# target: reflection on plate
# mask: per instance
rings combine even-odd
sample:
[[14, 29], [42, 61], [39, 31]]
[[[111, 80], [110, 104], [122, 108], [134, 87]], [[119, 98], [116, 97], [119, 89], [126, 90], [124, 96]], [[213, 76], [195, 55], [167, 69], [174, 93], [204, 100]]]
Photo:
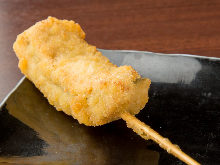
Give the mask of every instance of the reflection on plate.
[[[145, 141], [133, 132], [127, 128], [124, 122], [120, 120], [100, 127], [88, 127], [81, 125], [75, 120], [61, 112], [56, 111], [47, 101], [31, 82], [23, 78], [14, 90], [1, 104], [0, 117], [0, 162], [23, 164], [63, 164], [96, 164], [100, 165], [121, 164], [136, 164], [140, 165], [145, 164], [153, 165], [160, 164], [184, 164], [164, 151], [156, 144], [151, 141]], [[195, 56], [179, 55], [166, 55], [147, 52], [134, 51], [100, 50], [114, 63], [118, 65], [132, 65], [143, 77], [148, 77], [153, 81], [150, 90], [150, 99], [145, 108], [137, 117], [148, 124], [154, 129], [180, 146], [182, 150], [203, 164], [220, 164], [220, 60], [217, 58], [207, 58]]]

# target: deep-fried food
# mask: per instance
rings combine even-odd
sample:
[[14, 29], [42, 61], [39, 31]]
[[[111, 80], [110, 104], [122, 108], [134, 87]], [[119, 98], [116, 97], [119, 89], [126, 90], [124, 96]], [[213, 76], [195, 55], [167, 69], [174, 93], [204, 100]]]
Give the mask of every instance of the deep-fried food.
[[84, 40], [85, 34], [79, 25], [73, 21], [61, 20], [51, 17], [47, 19], [37, 23], [19, 35], [13, 47], [19, 60], [19, 68], [25, 76], [33, 82], [37, 88], [41, 91], [51, 104], [55, 106], [57, 110], [62, 111], [69, 115], [71, 115], [81, 123], [91, 126], [95, 126], [100, 125], [119, 119], [121, 114], [125, 112], [128, 112], [133, 115], [137, 114], [142, 109], [143, 109], [148, 100], [148, 89], [150, 84], [150, 80], [141, 78], [139, 74], [130, 66], [124, 66], [118, 67], [112, 63], [98, 51], [97, 51], [95, 46], [90, 45]]
[[132, 129], [138, 134], [145, 139], [152, 139], [167, 151], [188, 164], [198, 165], [199, 163], [181, 151], [180, 148], [172, 144], [168, 139], [164, 138], [148, 126], [134, 117], [145, 105], [148, 100], [148, 89], [150, 84], [150, 80], [141, 78], [139, 74], [130, 66], [124, 66], [118, 67], [113, 64], [105, 57], [101, 53], [97, 51], [95, 47], [90, 45], [84, 40], [85, 34], [78, 24], [72, 21], [60, 20], [50, 17], [48, 19], [37, 23], [19, 35], [13, 47], [19, 59], [19, 67], [24, 74], [35, 84], [49, 101], [58, 110], [63, 110], [66, 114], [71, 115], [81, 123], [91, 126], [101, 125], [121, 118], [127, 122], [127, 126]]

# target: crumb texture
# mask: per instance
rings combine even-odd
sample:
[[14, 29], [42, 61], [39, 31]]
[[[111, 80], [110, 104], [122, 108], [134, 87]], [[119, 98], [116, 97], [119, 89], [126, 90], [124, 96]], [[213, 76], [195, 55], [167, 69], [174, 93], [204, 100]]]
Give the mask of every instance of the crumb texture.
[[104, 124], [120, 118], [120, 114], [124, 112], [128, 112], [134, 115], [143, 109], [148, 100], [148, 89], [150, 84], [150, 80], [141, 78], [139, 74], [130, 66], [124, 66], [118, 67], [110, 62], [101, 52], [97, 51], [95, 46], [90, 45], [84, 40], [85, 34], [79, 25], [73, 21], [59, 20], [53, 17], [48, 17], [47, 19], [37, 23], [19, 35], [18, 35], [13, 47], [19, 60], [19, 67], [23, 74], [34, 83], [37, 88], [41, 91], [48, 100], [50, 104], [54, 105], [58, 111], [62, 111], [78, 120], [79, 122], [89, 126], [96, 126]]

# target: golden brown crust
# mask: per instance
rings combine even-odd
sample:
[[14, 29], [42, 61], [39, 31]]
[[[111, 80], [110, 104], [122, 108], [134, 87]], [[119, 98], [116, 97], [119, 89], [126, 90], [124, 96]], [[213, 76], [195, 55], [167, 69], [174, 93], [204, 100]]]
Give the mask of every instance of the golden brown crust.
[[148, 99], [148, 90], [150, 83], [150, 79], [141, 79], [140, 75], [130, 66], [124, 66], [118, 67], [113, 64], [105, 57], [101, 53], [96, 50], [96, 47], [90, 45], [84, 40], [85, 34], [79, 25], [72, 21], [60, 20], [49, 16], [48, 19], [37, 23], [18, 36], [16, 41], [13, 46], [15, 52], [19, 59], [19, 67], [24, 74], [35, 84], [49, 101], [53, 105], [59, 110], [63, 110], [66, 114], [71, 115], [81, 123], [94, 126], [101, 125], [120, 118], [120, 113], [127, 111], [133, 114], [137, 114], [145, 105]]

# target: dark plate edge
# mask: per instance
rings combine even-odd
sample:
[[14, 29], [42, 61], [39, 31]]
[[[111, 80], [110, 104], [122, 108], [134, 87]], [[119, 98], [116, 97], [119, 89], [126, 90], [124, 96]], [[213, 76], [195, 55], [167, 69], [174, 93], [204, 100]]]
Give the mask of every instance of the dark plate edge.
[[208, 59], [220, 61], [220, 58], [216, 57], [201, 56], [199, 55], [183, 54], [174, 53], [174, 54], [158, 53], [148, 51], [144, 51], [130, 50], [116, 50], [118, 49], [114, 50], [102, 49], [97, 49], [100, 51], [104, 52], [106, 51], [115, 53], [113, 52], [120, 52], [127, 53], [125, 52], [132, 53], [138, 53], [151, 54], [155, 54], [161, 56], [165, 55], [172, 56], [178, 56], [189, 57], [193, 58]]
[[15, 86], [6, 96], [1, 102], [0, 105], [0, 110], [2, 108], [7, 100], [11, 95], [14, 91], [15, 93], [15, 90], [21, 85], [19, 84], [23, 84], [22, 83], [25, 79], [27, 77], [23, 76], [18, 82]]

